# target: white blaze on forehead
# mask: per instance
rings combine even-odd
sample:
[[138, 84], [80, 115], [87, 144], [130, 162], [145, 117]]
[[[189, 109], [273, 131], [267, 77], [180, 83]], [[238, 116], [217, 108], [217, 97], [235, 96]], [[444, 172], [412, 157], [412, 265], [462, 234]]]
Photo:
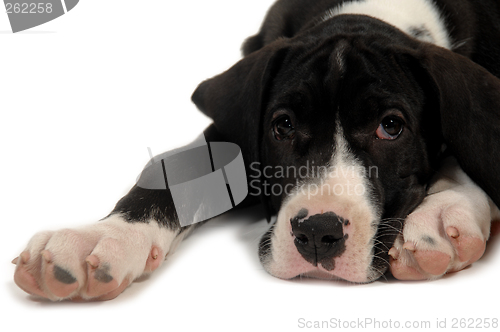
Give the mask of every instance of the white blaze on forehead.
[[[390, 24], [406, 33], [424, 41], [433, 43], [444, 48], [451, 49], [451, 41], [444, 21], [439, 10], [435, 4], [428, 0], [367, 0], [359, 1], [345, 2], [341, 5], [335, 8], [330, 9], [323, 17], [323, 22], [335, 16], [343, 14], [353, 14], [370, 16]], [[426, 33], [418, 35], [414, 33], [415, 29], [421, 29], [423, 26]]]
[[337, 44], [335, 49], [334, 52], [335, 61], [338, 67], [338, 69], [340, 73], [342, 76], [345, 72], [345, 55], [348, 49], [349, 45], [347, 41], [342, 41]]
[[377, 169], [367, 169], [351, 150], [342, 130], [341, 122], [337, 120], [336, 137], [336, 145], [332, 163], [334, 175], [332, 180], [335, 182], [339, 181], [350, 186], [361, 187], [364, 189], [361, 195], [359, 191], [347, 192], [347, 195], [335, 196], [335, 200], [340, 202], [340, 209], [345, 211], [345, 215], [340, 215], [351, 222], [351, 229], [348, 231], [349, 237], [346, 242], [347, 248], [344, 254], [340, 257], [336, 259], [336, 268], [333, 273], [351, 281], [364, 281], [363, 278], [371, 279], [373, 272], [370, 267], [373, 258], [375, 237], [378, 223], [382, 214], [373, 202], [373, 190], [369, 177], [379, 176]]
[[[328, 171], [319, 178], [315, 178], [304, 182], [289, 198], [283, 205], [279, 213], [272, 238], [272, 260], [265, 264], [265, 268], [273, 275], [283, 278], [291, 278], [301, 274], [315, 276], [323, 275], [332, 278], [337, 277], [355, 282], [366, 282], [375, 277], [370, 266], [373, 258], [375, 236], [377, 228], [377, 222], [380, 218], [380, 212], [371, 200], [372, 194], [372, 188], [368, 178], [367, 171], [352, 152], [344, 136], [339, 122], [337, 122], [336, 138], [333, 156]], [[308, 210], [310, 216], [327, 212], [332, 212], [350, 222], [344, 228], [344, 234], [348, 235], [345, 252], [340, 256], [335, 258], [335, 268], [330, 273], [320, 267], [316, 267], [305, 261], [295, 247], [290, 221], [303, 209]]]

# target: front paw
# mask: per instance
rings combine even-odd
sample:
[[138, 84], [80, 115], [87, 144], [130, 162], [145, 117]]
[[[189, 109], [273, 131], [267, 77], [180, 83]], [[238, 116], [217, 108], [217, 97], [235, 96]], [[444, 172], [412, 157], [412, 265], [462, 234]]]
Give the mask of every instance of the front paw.
[[128, 223], [119, 216], [115, 215], [94, 225], [79, 229], [66, 229], [55, 232], [44, 232], [36, 234], [30, 241], [26, 249], [13, 262], [17, 264], [14, 279], [16, 284], [27, 293], [44, 297], [54, 301], [66, 299], [79, 300], [107, 300], [118, 296], [131, 282], [144, 273], [153, 271], [161, 264], [177, 232], [158, 226], [157, 222], [141, 223]]
[[446, 273], [459, 271], [470, 265], [482, 257], [489, 234], [491, 219], [490, 207], [487, 196], [480, 191], [468, 193], [452, 190], [446, 190], [426, 197], [424, 201], [406, 220], [402, 235], [398, 237], [390, 251], [391, 272], [395, 278], [403, 280], [413, 280], [436, 279]]

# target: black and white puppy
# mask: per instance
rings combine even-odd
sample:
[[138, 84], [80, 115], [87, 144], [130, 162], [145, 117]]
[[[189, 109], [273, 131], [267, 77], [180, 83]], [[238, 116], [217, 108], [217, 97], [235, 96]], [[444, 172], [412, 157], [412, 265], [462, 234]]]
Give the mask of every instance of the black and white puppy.
[[[493, 0], [280, 0], [270, 10], [258, 34], [248, 39], [243, 46], [244, 58], [227, 71], [202, 83], [193, 94], [193, 102], [215, 122], [204, 133], [208, 141], [230, 141], [241, 147], [246, 166], [250, 193], [244, 205], [262, 202], [269, 214], [278, 216], [260, 242], [259, 256], [264, 267], [271, 275], [285, 279], [304, 276], [364, 283], [376, 280], [389, 270], [397, 279], [435, 279], [448, 272], [460, 270], [482, 257], [490, 231], [491, 221], [500, 218], [500, 156], [500, 60], [500, 2]], [[25, 291], [54, 300], [71, 299], [112, 299], [142, 274], [155, 270], [195, 226], [180, 227], [171, 194], [168, 190], [148, 190], [135, 186], [116, 206], [110, 215], [96, 224], [80, 229], [38, 233], [16, 260], [15, 282]]]

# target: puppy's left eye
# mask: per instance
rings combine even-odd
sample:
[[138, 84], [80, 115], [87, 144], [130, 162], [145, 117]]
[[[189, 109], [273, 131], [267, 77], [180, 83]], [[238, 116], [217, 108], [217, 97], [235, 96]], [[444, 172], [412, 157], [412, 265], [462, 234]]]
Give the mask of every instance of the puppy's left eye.
[[273, 126], [274, 135], [276, 140], [281, 141], [287, 139], [293, 139], [293, 138], [295, 134], [295, 129], [292, 122], [291, 118], [287, 115], [282, 115], [274, 121]]
[[403, 131], [404, 127], [404, 121], [400, 117], [396, 116], [389, 116], [384, 118], [382, 122], [379, 126], [376, 132], [377, 138], [385, 140], [395, 140], [400, 136]]

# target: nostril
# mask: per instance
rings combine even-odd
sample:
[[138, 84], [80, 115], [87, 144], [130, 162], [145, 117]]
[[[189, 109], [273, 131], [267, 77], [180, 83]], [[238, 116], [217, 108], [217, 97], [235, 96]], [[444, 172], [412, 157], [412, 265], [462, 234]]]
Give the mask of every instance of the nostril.
[[339, 240], [339, 239], [331, 235], [326, 235], [321, 238], [321, 242], [324, 244], [329, 245], [333, 244]]
[[326, 244], [333, 244], [338, 240], [335, 238], [331, 235], [326, 235], [321, 238], [321, 243]]
[[[348, 238], [348, 234], [344, 234], [344, 219], [342, 219], [332, 212], [311, 215], [308, 219], [291, 218], [290, 221], [292, 240], [299, 254], [308, 262], [315, 266], [322, 265], [326, 270], [330, 271], [334, 269], [334, 262], [333, 258], [341, 256], [346, 250], [345, 242]], [[298, 216], [303, 218], [306, 214], [305, 213]]]
[[298, 242], [304, 245], [308, 244], [309, 239], [308, 238], [305, 234], [299, 234], [295, 236], [297, 237], [296, 238]]

